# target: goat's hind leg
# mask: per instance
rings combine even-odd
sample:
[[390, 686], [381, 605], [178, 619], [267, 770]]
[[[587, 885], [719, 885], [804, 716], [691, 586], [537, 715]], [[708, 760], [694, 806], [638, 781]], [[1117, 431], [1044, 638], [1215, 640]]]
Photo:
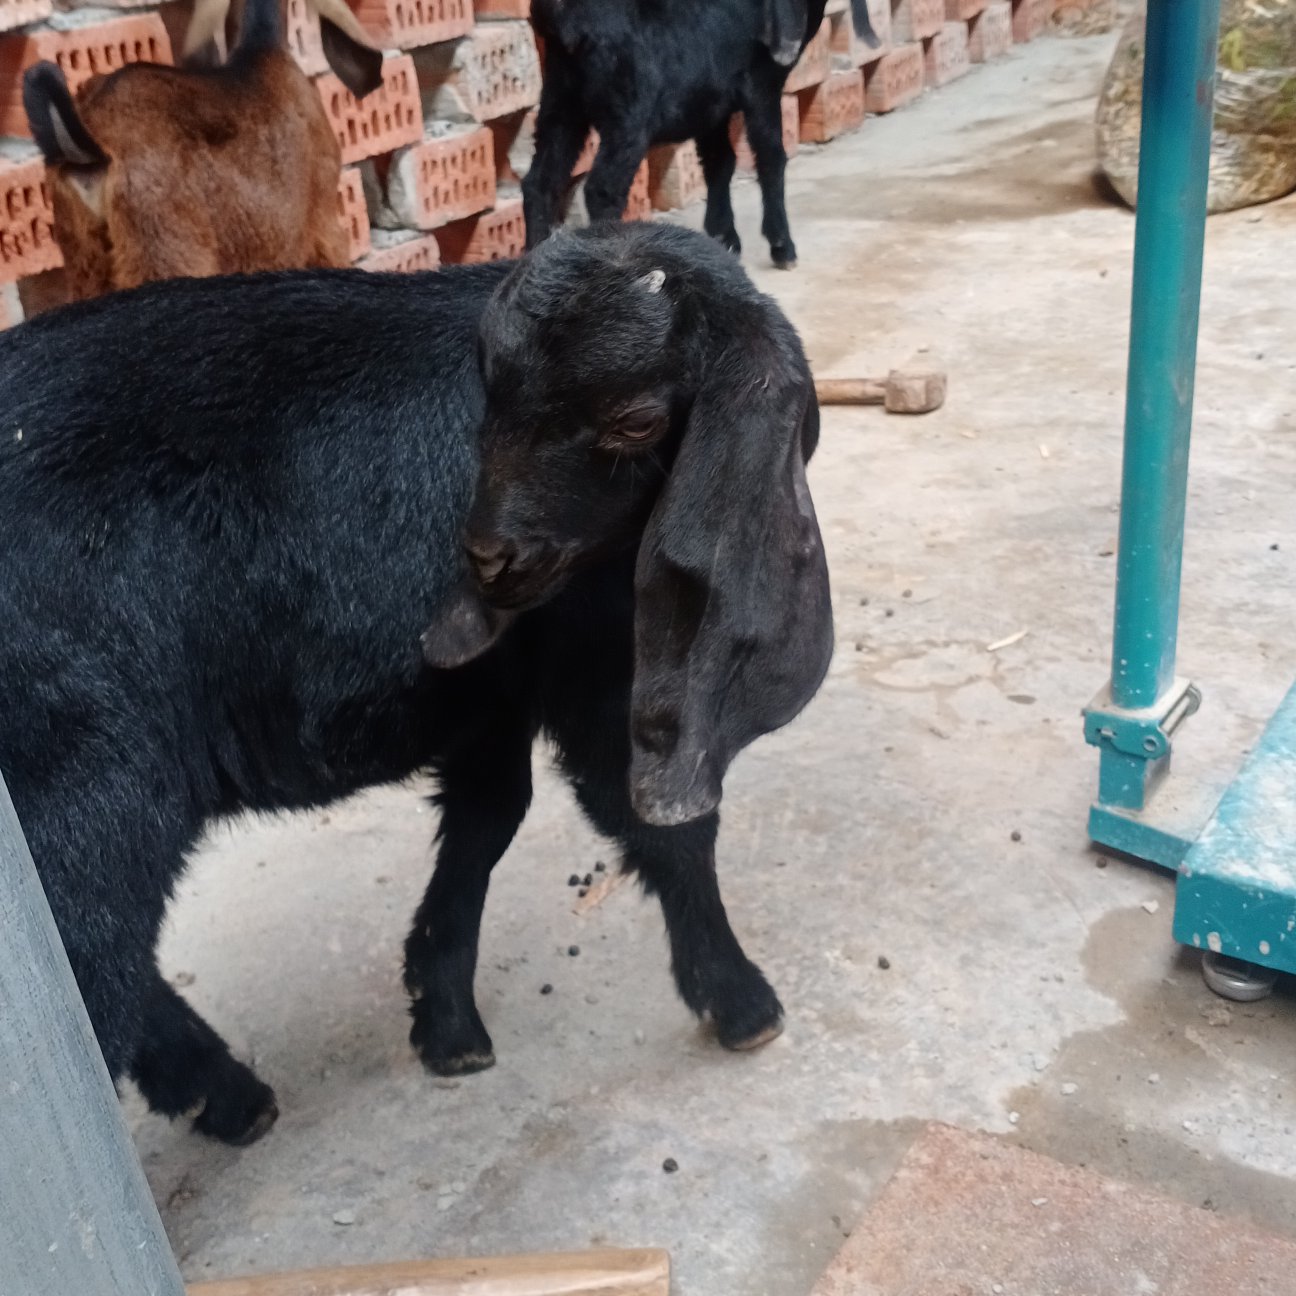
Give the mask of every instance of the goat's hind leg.
[[736, 254], [741, 253], [741, 243], [736, 230], [730, 190], [736, 166], [736, 159], [727, 122], [719, 128], [698, 137], [697, 144], [707, 186], [706, 210], [704, 224], [705, 232]]
[[255, 1142], [273, 1126], [279, 1114], [273, 1091], [245, 1065], [234, 1058], [225, 1042], [155, 970], [146, 992], [142, 1037], [129, 1072], [152, 1110], [172, 1118], [191, 1113], [196, 1131], [235, 1146], [244, 1146]]
[[457, 1075], [483, 1070], [494, 1064], [493, 1044], [475, 1004], [474, 983], [481, 920], [491, 871], [509, 846], [528, 809], [531, 793], [531, 729], [520, 721], [493, 727], [484, 724], [470, 746], [439, 762], [440, 844], [434, 874], [418, 910], [405, 949], [405, 983], [411, 997], [411, 1043], [428, 1069], [439, 1075]]
[[773, 266], [782, 269], [792, 269], [797, 263], [797, 251], [792, 239], [786, 208], [785, 193], [786, 154], [782, 137], [781, 97], [778, 87], [767, 86], [751, 95], [749, 103], [744, 106], [749, 139], [756, 159], [758, 180], [761, 191], [763, 214], [762, 231], [769, 244]]
[[562, 56], [555, 55], [547, 69], [535, 130], [536, 152], [522, 186], [527, 249], [533, 248], [547, 237], [555, 226], [561, 223], [563, 202], [575, 166], [589, 134], [589, 125], [576, 90], [573, 70]]
[[605, 134], [601, 129], [599, 148], [585, 186], [585, 203], [591, 223], [620, 220], [625, 210], [637, 171], [647, 153], [649, 141], [647, 135], [617, 127], [609, 127]]

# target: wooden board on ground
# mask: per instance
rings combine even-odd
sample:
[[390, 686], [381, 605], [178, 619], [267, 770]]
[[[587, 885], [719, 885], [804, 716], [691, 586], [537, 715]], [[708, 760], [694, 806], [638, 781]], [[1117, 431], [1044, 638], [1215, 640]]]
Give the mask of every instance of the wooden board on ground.
[[1296, 1242], [1263, 1233], [1244, 1221], [1170, 1200], [1135, 1186], [1107, 1179], [1090, 1170], [1066, 1166], [1001, 1139], [931, 1124], [917, 1139], [894, 1176], [826, 1272], [811, 1296], [954, 1296], [997, 1292], [1009, 1296], [1136, 1296], [1140, 1293], [1174, 1296], [1236, 1293], [1248, 1296], [1292, 1296], [1296, 1289]]
[[472, 1260], [445, 1259], [313, 1270], [202, 1283], [187, 1287], [188, 1296], [669, 1296], [669, 1254], [655, 1248], [493, 1258]]

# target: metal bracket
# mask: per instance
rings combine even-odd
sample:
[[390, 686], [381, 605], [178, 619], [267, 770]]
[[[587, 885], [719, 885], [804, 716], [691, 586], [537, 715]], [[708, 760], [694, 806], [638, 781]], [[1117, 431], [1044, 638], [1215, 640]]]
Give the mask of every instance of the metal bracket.
[[1125, 709], [1115, 706], [1111, 699], [1110, 682], [1103, 687], [1084, 711], [1084, 730], [1086, 741], [1093, 746], [1109, 746], [1126, 755], [1156, 761], [1169, 754], [1171, 737], [1182, 722], [1199, 709], [1202, 698], [1200, 690], [1187, 679], [1177, 678], [1166, 693], [1148, 708]]

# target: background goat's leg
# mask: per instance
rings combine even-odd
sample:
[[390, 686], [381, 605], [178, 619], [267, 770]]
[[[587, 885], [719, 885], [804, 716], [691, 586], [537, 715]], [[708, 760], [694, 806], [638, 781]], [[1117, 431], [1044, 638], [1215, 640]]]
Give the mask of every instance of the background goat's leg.
[[527, 249], [541, 243], [562, 219], [562, 207], [572, 173], [589, 133], [589, 124], [573, 81], [574, 73], [563, 58], [551, 56], [547, 70], [537, 119], [535, 156], [522, 185]]
[[646, 135], [638, 132], [627, 134], [619, 127], [605, 134], [600, 130], [600, 145], [585, 187], [585, 201], [591, 223], [620, 220], [626, 206], [635, 175], [647, 152], [649, 142]]
[[254, 1142], [270, 1129], [279, 1114], [272, 1090], [247, 1067], [233, 1057], [224, 1041], [162, 977], [155, 967], [146, 995], [143, 1034], [129, 1072], [152, 1110], [172, 1118], [195, 1111], [194, 1126], [199, 1132], [239, 1147]]
[[763, 211], [762, 233], [768, 241], [774, 266], [778, 268], [791, 268], [796, 264], [797, 254], [792, 238], [785, 203], [785, 184], [786, 155], [782, 138], [781, 98], [776, 88], [769, 88], [767, 93], [754, 94], [744, 108], [748, 137], [756, 159], [758, 180], [761, 191]]
[[722, 126], [698, 138], [697, 142], [707, 186], [707, 196], [704, 226], [706, 232], [736, 254], [741, 253], [741, 243], [735, 227], [730, 191], [736, 164], [735, 155], [726, 121]]
[[481, 919], [491, 871], [511, 842], [529, 807], [532, 788], [530, 754], [534, 733], [524, 725], [493, 726], [483, 723], [471, 745], [439, 763], [440, 847], [432, 880], [417, 912], [405, 949], [405, 981], [412, 1000], [411, 1043], [429, 1069], [442, 1076], [484, 1070], [494, 1064], [493, 1044], [476, 1007], [473, 989]]
[[694, 1014], [710, 1019], [723, 1046], [735, 1049], [753, 1048], [779, 1034], [783, 1017], [780, 1002], [758, 967], [748, 959], [732, 930], [721, 899], [715, 867], [715, 842], [719, 819], [715, 814], [682, 826], [658, 829], [643, 822], [633, 811], [628, 792], [629, 744], [629, 688], [624, 692], [577, 698], [546, 726], [560, 747], [560, 758], [582, 808], [596, 829], [621, 843], [623, 867], [638, 874], [647, 891], [656, 894], [661, 902], [672, 953], [672, 968], [679, 993]]

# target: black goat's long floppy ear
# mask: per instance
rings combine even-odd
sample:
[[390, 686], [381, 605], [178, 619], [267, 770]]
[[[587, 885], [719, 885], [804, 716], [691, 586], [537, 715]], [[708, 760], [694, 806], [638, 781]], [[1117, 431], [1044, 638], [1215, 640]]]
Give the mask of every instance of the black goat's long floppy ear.
[[807, 0], [761, 0], [762, 6], [760, 37], [778, 64], [789, 67], [795, 64], [800, 55], [805, 40], [808, 21]]
[[763, 357], [732, 344], [707, 374], [707, 384], [695, 400], [681, 446], [641, 542], [636, 568], [635, 663], [631, 716], [631, 797], [639, 817], [658, 826], [683, 823], [712, 811], [720, 802], [723, 777], [732, 758], [753, 739], [789, 722], [811, 698], [825, 675], [834, 644], [826, 559], [805, 476], [804, 447], [813, 443], [817, 413], [810, 374], [787, 341], [772, 359], [767, 346]]

